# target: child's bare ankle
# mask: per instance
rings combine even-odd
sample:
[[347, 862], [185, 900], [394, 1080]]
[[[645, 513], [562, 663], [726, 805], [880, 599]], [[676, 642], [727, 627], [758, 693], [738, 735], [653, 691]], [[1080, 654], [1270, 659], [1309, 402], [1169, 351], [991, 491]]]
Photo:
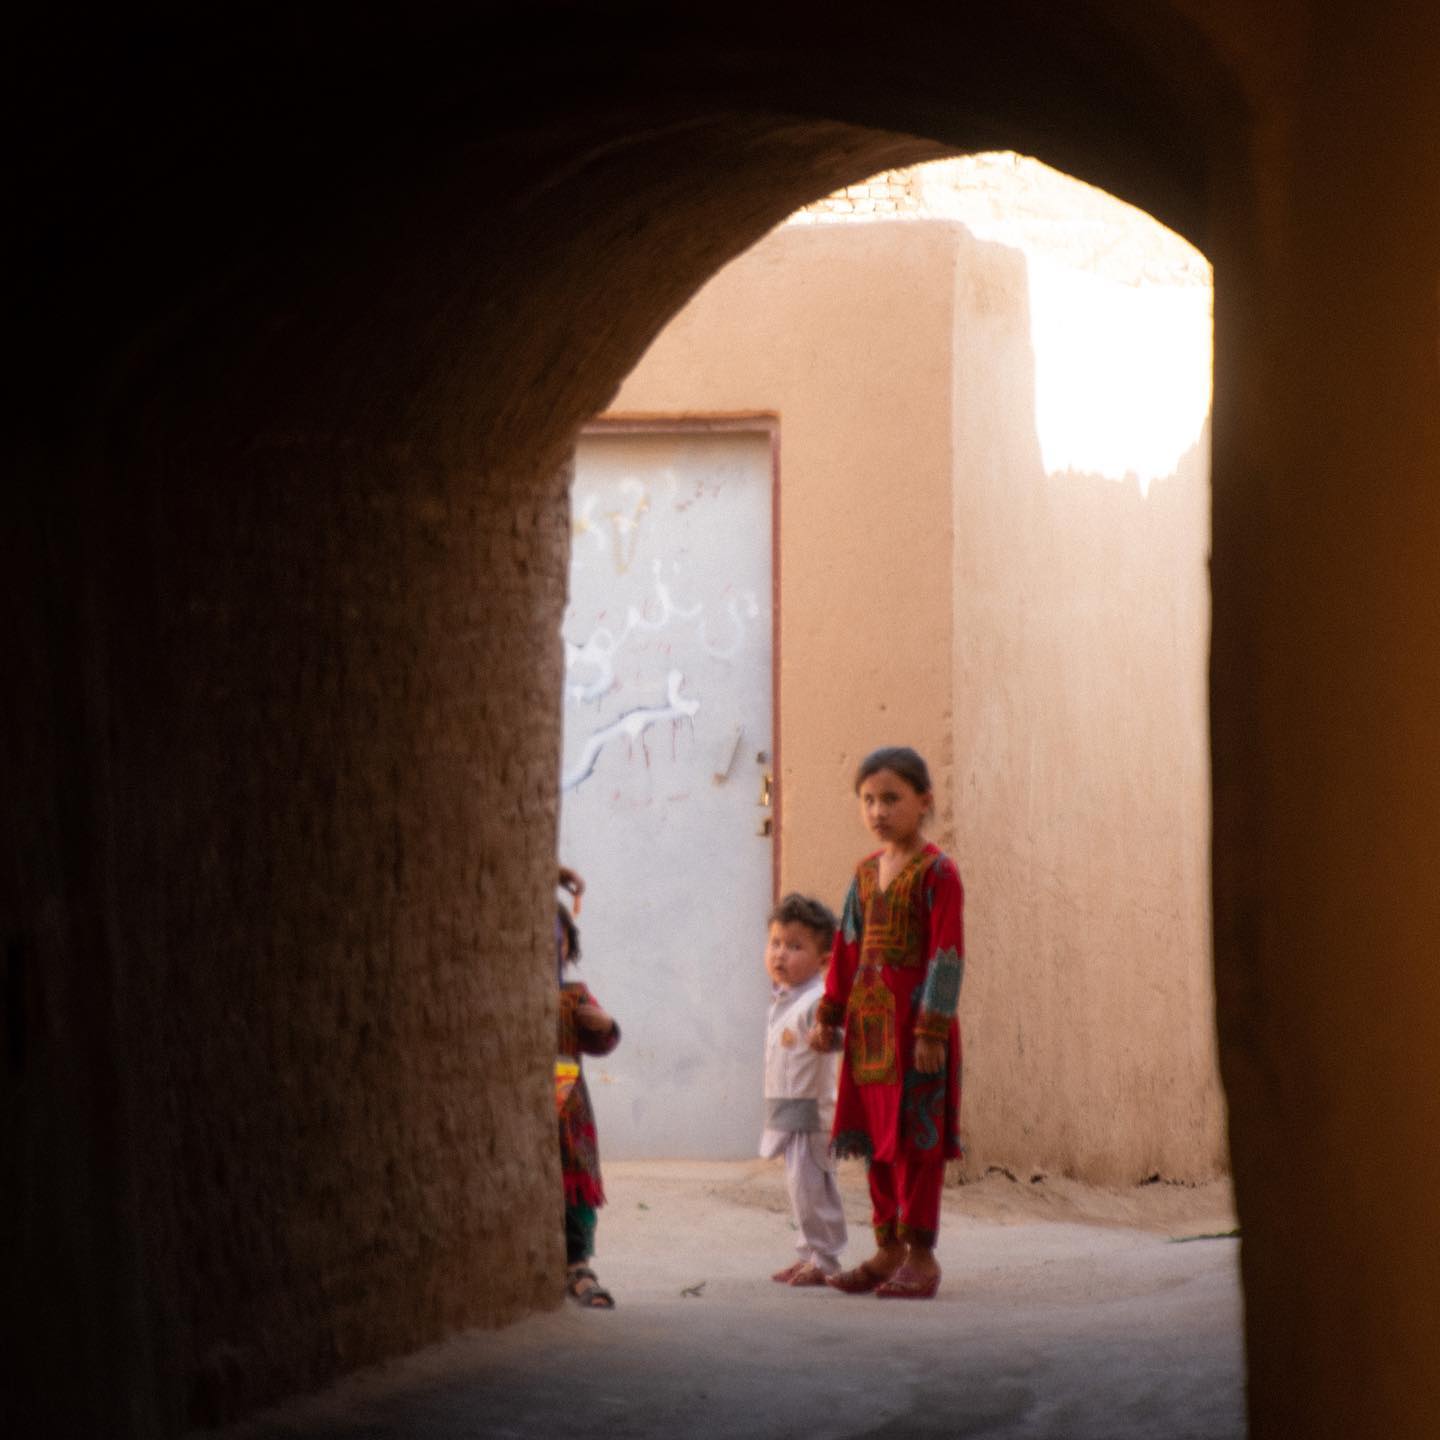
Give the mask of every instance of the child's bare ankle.
[[911, 1244], [908, 1248], [905, 1263], [911, 1269], [921, 1273], [929, 1273], [939, 1268], [932, 1247], [927, 1246], [920, 1246]]
[[886, 1276], [893, 1274], [905, 1260], [906, 1248], [903, 1243], [878, 1245], [875, 1255], [864, 1266], [873, 1273]]

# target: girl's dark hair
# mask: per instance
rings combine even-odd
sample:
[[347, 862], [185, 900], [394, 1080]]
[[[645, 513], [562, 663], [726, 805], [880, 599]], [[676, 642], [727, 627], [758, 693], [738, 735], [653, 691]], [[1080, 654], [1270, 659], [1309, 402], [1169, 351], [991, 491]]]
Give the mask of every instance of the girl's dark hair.
[[855, 777], [854, 788], [857, 793], [863, 782], [881, 770], [890, 770], [904, 780], [920, 795], [931, 793], [932, 785], [926, 761], [912, 747], [881, 747], [867, 755], [860, 764]]
[[816, 937], [820, 951], [826, 954], [832, 946], [837, 925], [834, 915], [822, 902], [795, 892], [786, 895], [772, 911], [769, 917], [769, 923], [789, 924], [798, 923], [810, 930]]
[[568, 949], [567, 960], [571, 963], [577, 963], [580, 958], [580, 939], [577, 926], [569, 911], [562, 905], [557, 905], [558, 922], [565, 935]]

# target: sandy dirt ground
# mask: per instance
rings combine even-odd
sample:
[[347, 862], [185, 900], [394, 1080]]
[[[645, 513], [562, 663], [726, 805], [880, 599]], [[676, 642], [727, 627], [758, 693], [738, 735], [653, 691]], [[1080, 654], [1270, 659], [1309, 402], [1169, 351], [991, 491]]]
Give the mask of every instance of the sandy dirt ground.
[[[729, 1440], [968, 1437], [1014, 1440], [1241, 1440], [1245, 1433], [1238, 1243], [1229, 1187], [1151, 1184], [1118, 1191], [997, 1174], [947, 1191], [938, 1254], [946, 1275], [938, 1298], [921, 1304], [775, 1285], [768, 1275], [791, 1260], [794, 1237], [778, 1164], [635, 1162], [608, 1164], [595, 1267], [618, 1301], [614, 1312], [585, 1312], [570, 1304], [500, 1331], [472, 1333], [356, 1377], [226, 1432], [230, 1440], [508, 1440], [512, 1437], [630, 1440], [695, 1436]], [[869, 1252], [864, 1168], [849, 1165], [841, 1172], [854, 1262]]]

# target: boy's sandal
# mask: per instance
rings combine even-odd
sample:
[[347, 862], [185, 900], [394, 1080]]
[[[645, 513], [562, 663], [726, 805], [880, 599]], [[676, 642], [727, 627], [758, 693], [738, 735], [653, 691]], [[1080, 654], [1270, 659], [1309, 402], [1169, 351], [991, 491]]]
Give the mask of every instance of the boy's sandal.
[[868, 1262], [862, 1262], [858, 1266], [827, 1277], [825, 1283], [831, 1287], [848, 1294], [871, 1293], [887, 1282], [889, 1277], [870, 1268]]
[[805, 1266], [807, 1262], [797, 1260], [789, 1266], [771, 1275], [772, 1282], [790, 1285], [794, 1278]]
[[924, 1276], [906, 1266], [902, 1265], [889, 1280], [877, 1287], [875, 1293], [877, 1298], [920, 1299], [932, 1299], [938, 1291], [941, 1275], [938, 1270], [932, 1275]]
[[812, 1262], [805, 1262], [796, 1267], [788, 1283], [791, 1287], [801, 1287], [826, 1286], [828, 1283], [827, 1274]]
[[572, 1266], [567, 1270], [566, 1289], [570, 1298], [582, 1308], [613, 1309], [616, 1303], [609, 1291], [600, 1285], [594, 1271], [587, 1266]]

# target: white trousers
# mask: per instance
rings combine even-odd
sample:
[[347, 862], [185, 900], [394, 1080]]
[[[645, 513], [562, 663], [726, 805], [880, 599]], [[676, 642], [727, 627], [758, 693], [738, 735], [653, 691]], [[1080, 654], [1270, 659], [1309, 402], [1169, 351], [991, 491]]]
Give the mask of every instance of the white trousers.
[[792, 1214], [798, 1229], [796, 1248], [801, 1259], [811, 1261], [826, 1274], [838, 1272], [839, 1256], [846, 1243], [847, 1231], [841, 1198], [828, 1151], [829, 1136], [823, 1134], [794, 1133], [784, 1145], [785, 1170]]

